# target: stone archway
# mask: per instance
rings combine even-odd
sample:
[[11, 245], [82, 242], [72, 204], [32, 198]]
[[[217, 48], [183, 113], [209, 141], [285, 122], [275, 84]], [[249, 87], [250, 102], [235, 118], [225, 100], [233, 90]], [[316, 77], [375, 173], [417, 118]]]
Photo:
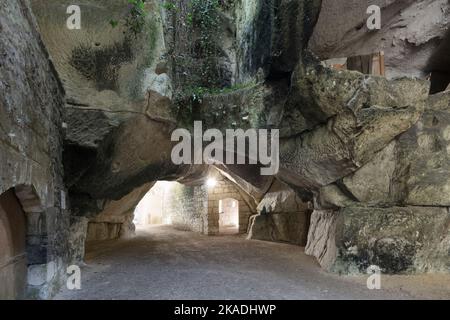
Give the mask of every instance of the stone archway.
[[228, 204], [223, 201], [233, 201], [228, 203], [232, 206], [234, 201], [238, 215], [235, 223], [237, 224], [236, 229], [236, 233], [242, 234], [248, 232], [250, 217], [254, 214], [240, 192], [237, 186], [221, 174], [212, 175], [215, 181], [214, 186], [208, 186], [208, 211], [206, 224], [208, 225], [208, 230], [205, 234], [212, 235], [216, 235], [222, 233], [221, 222], [225, 221], [227, 220], [222, 218], [223, 214], [223, 208]]
[[55, 275], [52, 271], [47, 269], [48, 259], [48, 251], [47, 218], [40, 199], [34, 187], [27, 185], [21, 185], [12, 188], [0, 195], [0, 299], [17, 299], [24, 298], [29, 295], [31, 291], [39, 292]]
[[26, 216], [13, 189], [11, 189], [0, 195], [0, 299], [19, 299], [25, 296], [27, 280], [26, 236], [27, 231], [26, 224]]

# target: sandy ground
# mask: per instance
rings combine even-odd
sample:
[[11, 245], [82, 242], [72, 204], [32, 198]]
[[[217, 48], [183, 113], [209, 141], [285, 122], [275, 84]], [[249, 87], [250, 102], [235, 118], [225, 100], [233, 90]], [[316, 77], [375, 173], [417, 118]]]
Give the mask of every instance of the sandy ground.
[[291, 245], [258, 241], [248, 241], [242, 236], [227, 236], [209, 237], [189, 232], [179, 231], [167, 226], [158, 226], [140, 230], [135, 238], [128, 240], [99, 242], [89, 248], [86, 257], [86, 265], [82, 269], [82, 289], [77, 291], [63, 290], [55, 299], [440, 299], [450, 299], [450, 275], [398, 276], [382, 276], [382, 290], [367, 290], [366, 277], [355, 277], [331, 275], [322, 271], [313, 258], [305, 256], [303, 248]]

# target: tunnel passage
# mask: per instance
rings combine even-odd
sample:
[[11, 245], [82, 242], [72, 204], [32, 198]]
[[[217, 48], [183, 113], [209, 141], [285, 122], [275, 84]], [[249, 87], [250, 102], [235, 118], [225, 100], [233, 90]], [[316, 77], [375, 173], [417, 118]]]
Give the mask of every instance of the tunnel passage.
[[212, 175], [208, 178], [193, 184], [184, 184], [176, 182], [160, 181], [155, 184], [139, 203], [134, 211], [134, 222], [137, 227], [145, 227], [149, 225], [171, 225], [178, 229], [191, 231], [208, 235], [229, 234], [246, 233], [249, 225], [249, 221], [252, 211], [239, 191], [239, 188], [226, 178], [217, 173]]
[[12, 189], [0, 195], [0, 288], [0, 299], [16, 299], [24, 297], [26, 287], [27, 271], [26, 246], [26, 220], [25, 215], [17, 198], [13, 189]]

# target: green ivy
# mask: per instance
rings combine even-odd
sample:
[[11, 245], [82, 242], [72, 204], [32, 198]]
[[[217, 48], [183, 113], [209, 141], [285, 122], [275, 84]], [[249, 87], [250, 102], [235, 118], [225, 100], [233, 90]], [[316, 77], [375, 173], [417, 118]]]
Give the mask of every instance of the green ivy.
[[234, 0], [166, 0], [163, 5], [167, 12], [169, 19], [172, 23], [171, 31], [173, 37], [168, 48], [168, 56], [171, 61], [172, 78], [174, 83], [175, 112], [187, 116], [195, 111], [206, 95], [219, 94], [239, 89], [231, 86], [228, 71], [221, 65], [222, 51], [220, 46], [223, 33], [222, 26], [222, 10], [231, 10]]
[[[145, 4], [147, 0], [128, 0], [128, 4], [129, 6], [127, 14], [124, 18], [124, 23], [125, 27], [137, 37], [138, 34], [142, 33], [145, 27], [147, 14], [145, 10]], [[112, 19], [109, 24], [114, 28], [119, 25], [119, 21]]]

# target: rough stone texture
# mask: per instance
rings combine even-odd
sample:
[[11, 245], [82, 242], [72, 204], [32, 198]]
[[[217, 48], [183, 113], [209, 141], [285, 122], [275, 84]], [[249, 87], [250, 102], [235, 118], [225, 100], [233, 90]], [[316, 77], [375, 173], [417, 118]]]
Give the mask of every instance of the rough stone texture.
[[292, 71], [299, 60], [313, 31], [320, 8], [321, 2], [316, 0], [308, 1], [276, 0], [269, 4], [256, 0], [237, 1], [235, 12], [237, 53], [237, 76], [238, 82], [247, 82], [255, 77], [259, 71], [263, 70], [267, 77], [276, 77]]
[[[331, 209], [325, 213], [318, 211], [313, 215], [307, 253], [317, 257], [320, 263], [328, 270], [342, 272], [362, 272], [371, 264], [377, 264], [389, 273], [449, 271], [448, 265], [449, 249], [448, 237], [449, 233], [448, 214], [448, 150], [447, 131], [450, 121], [448, 114], [449, 100], [448, 91], [430, 97], [424, 101], [424, 111], [416, 124], [396, 138], [361, 168], [333, 184], [321, 188], [316, 198], [316, 208]], [[417, 206], [403, 208], [397, 206]], [[336, 228], [340, 233], [335, 236]], [[363, 208], [368, 205], [375, 208]]]
[[70, 223], [68, 214], [63, 204], [64, 186], [62, 180], [62, 164], [61, 155], [62, 145], [61, 122], [64, 94], [36, 27], [35, 21], [26, 1], [1, 1], [0, 6], [0, 160], [0, 194], [14, 187], [27, 217], [27, 242], [26, 247], [29, 273], [32, 268], [53, 266], [48, 275], [40, 284], [29, 283], [28, 290], [29, 296], [44, 298], [50, 296], [63, 278], [61, 272], [69, 259], [68, 250], [67, 235]]
[[173, 226], [178, 229], [192, 231], [200, 233], [207, 234], [209, 226], [208, 215], [208, 194], [205, 185], [195, 186], [191, 186], [174, 183], [165, 194], [165, 200], [164, 215], [169, 216]]
[[100, 213], [94, 212], [91, 213], [87, 234], [86, 241], [110, 240], [114, 239], [131, 237], [134, 233], [134, 226], [132, 222], [134, 215], [134, 211], [136, 207], [141, 200], [154, 184], [150, 183], [136, 189], [132, 192], [121, 199], [116, 201], [112, 200], [107, 201], [102, 205], [103, 209]]
[[320, 265], [326, 270], [330, 270], [337, 258], [337, 247], [335, 242], [337, 221], [338, 215], [332, 210], [315, 210], [312, 214], [310, 223], [310, 227], [308, 237], [308, 242], [304, 252], [307, 254], [316, 257]]
[[200, 119], [203, 120], [205, 128], [216, 128], [222, 130], [230, 129], [234, 127], [243, 129], [256, 128], [278, 127], [282, 116], [282, 112], [287, 95], [287, 86], [283, 84], [268, 86], [261, 84], [250, 84], [246, 87], [229, 93], [214, 95], [204, 97], [198, 111]]
[[83, 263], [85, 254], [85, 245], [87, 238], [89, 219], [82, 217], [71, 217], [71, 224], [69, 232], [69, 247], [71, 260], [70, 265]]
[[403, 181], [403, 190], [406, 190], [402, 193], [406, 198], [404, 202], [410, 205], [429, 206], [450, 206], [449, 164], [450, 140], [450, 115], [449, 111], [450, 101], [450, 92], [439, 94], [430, 97], [426, 110], [422, 117], [415, 127], [400, 137], [399, 142], [399, 161], [404, 172]]
[[[450, 119], [448, 111], [450, 93], [446, 92], [432, 96], [426, 101], [425, 110], [419, 120], [412, 128], [401, 135], [376, 155], [370, 162], [354, 173], [342, 179], [341, 186], [351, 199], [370, 205], [381, 206], [400, 204], [423, 206], [437, 206], [444, 207], [449, 206], [448, 163], [448, 149], [449, 139], [448, 134]], [[337, 205], [342, 208], [347, 205]]]
[[450, 215], [448, 209], [432, 207], [402, 207], [380, 208], [348, 207], [337, 212], [333, 211], [318, 211], [313, 213], [307, 253], [316, 257], [325, 269], [336, 272], [351, 273], [364, 273], [369, 266], [374, 265], [378, 266], [386, 273], [437, 272], [449, 272], [450, 262], [449, 250], [450, 246]]
[[336, 184], [330, 184], [330, 185], [320, 188], [315, 198], [315, 202], [314, 206], [317, 210], [332, 209], [350, 206], [357, 204], [357, 200], [353, 195], [348, 192], [346, 192], [345, 188], [340, 187]]
[[377, 154], [375, 156], [370, 162], [354, 173], [348, 176], [343, 179], [343, 185], [359, 202], [363, 202], [369, 204], [385, 205], [395, 202], [395, 196], [392, 191], [393, 178], [396, 168], [397, 161], [395, 152], [396, 142], [394, 141]]
[[147, 16], [143, 32], [137, 36], [132, 35], [121, 21], [119, 27], [111, 28], [110, 19], [121, 20], [128, 5], [126, 1], [83, 1], [78, 2], [82, 13], [82, 30], [70, 30], [64, 27], [67, 17], [66, 8], [73, 3], [69, 1], [50, 2], [32, 1], [33, 12], [37, 15], [42, 36], [67, 91], [66, 141], [64, 158], [67, 182], [74, 211], [88, 215], [94, 211], [101, 212], [104, 208], [97, 204], [112, 200], [119, 200], [137, 188], [160, 177], [174, 173], [177, 168], [169, 165], [171, 148], [170, 133], [175, 127], [175, 121], [170, 114], [172, 92], [170, 80], [167, 74], [161, 72], [162, 56], [165, 50], [159, 5], [156, 1], [146, 1]]
[[258, 215], [252, 217], [252, 222], [249, 231], [249, 239], [272, 241], [287, 242], [303, 246], [305, 246], [309, 227], [310, 209], [310, 205], [304, 202], [298, 197], [294, 191], [284, 184], [276, 180], [257, 207]]
[[[303, 119], [302, 123], [306, 123], [308, 127], [301, 128], [295, 123], [288, 135], [282, 140], [280, 153], [281, 163], [280, 177], [287, 182], [300, 187], [315, 188], [327, 185], [340, 179], [355, 171], [372, 159], [376, 153], [384, 148], [396, 137], [406, 131], [416, 123], [423, 110], [429, 86], [426, 82], [406, 78], [390, 81], [380, 77], [365, 76], [356, 72], [332, 70], [321, 66], [307, 67], [300, 65], [296, 70], [292, 92], [287, 104], [284, 122], [299, 118], [295, 115], [301, 114]], [[410, 88], [414, 88], [414, 94], [410, 94]], [[293, 111], [295, 117], [289, 117]]]
[[[167, 95], [169, 83], [163, 84], [164, 74], [157, 75], [155, 71], [165, 48], [160, 21], [158, 4], [154, 1], [147, 1], [146, 6], [148, 16], [142, 33], [136, 37], [129, 33], [122, 20], [127, 8], [127, 1], [118, 0], [110, 1], [104, 0], [96, 1], [84, 0], [76, 2], [81, 10], [82, 18], [80, 30], [72, 30], [65, 28], [67, 16], [66, 11], [72, 2], [65, 0], [56, 2], [31, 0], [33, 11], [37, 18], [43, 39], [54, 61], [55, 65], [67, 91], [69, 105], [80, 106], [89, 109], [97, 109], [121, 112], [129, 111], [144, 112], [147, 106], [146, 92], [152, 91], [163, 97]], [[110, 24], [111, 19], [120, 20], [120, 24], [114, 29]]]
[[[386, 58], [387, 75], [389, 78], [406, 75], [421, 76], [426, 67], [429, 59], [438, 46], [446, 31], [449, 23], [450, 13], [447, 0], [407, 0], [403, 1], [389, 0], [323, 0], [320, 17], [311, 40], [309, 48], [323, 60], [331, 58], [337, 58], [374, 53], [383, 50]], [[369, 16], [366, 11], [370, 5], [379, 5], [382, 9], [382, 29], [377, 31], [369, 31], [365, 23]]]

